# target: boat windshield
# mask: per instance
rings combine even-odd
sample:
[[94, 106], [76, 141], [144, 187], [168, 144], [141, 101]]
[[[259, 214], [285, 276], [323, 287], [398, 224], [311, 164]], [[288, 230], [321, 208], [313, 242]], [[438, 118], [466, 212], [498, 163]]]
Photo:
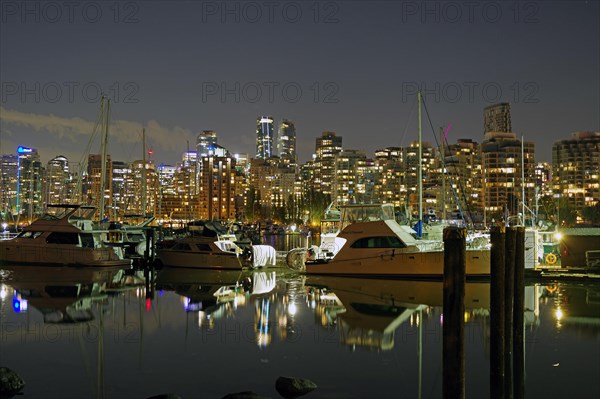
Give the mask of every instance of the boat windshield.
[[375, 221], [390, 220], [394, 220], [394, 209], [392, 204], [371, 204], [367, 205], [350, 205], [342, 207], [342, 229], [353, 223]]

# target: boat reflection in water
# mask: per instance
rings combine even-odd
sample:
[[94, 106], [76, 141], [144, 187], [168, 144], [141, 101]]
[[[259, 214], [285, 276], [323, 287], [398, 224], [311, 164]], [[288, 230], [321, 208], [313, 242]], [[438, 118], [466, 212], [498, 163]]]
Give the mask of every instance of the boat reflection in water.
[[[317, 397], [442, 397], [441, 367], [443, 352], [442, 282], [430, 281], [383, 280], [301, 275], [284, 269], [236, 271], [165, 269], [158, 271], [155, 295], [149, 295], [144, 284], [130, 289], [116, 271], [66, 267], [0, 267], [0, 355], [3, 365], [19, 372], [27, 382], [25, 394], [32, 397], [131, 398], [151, 397], [161, 392], [173, 392], [184, 398], [212, 398], [249, 389], [277, 398], [272, 376], [299, 375], [319, 383]], [[589, 286], [567, 284], [527, 286], [525, 340], [527, 398], [598, 397], [598, 386], [590, 382], [597, 378], [600, 333], [599, 290], [598, 284]], [[489, 397], [490, 341], [489, 284], [475, 282], [466, 284], [465, 307], [465, 388], [470, 397]]]
[[256, 337], [259, 345], [265, 346], [270, 340], [265, 332], [269, 330], [269, 314], [270, 300], [268, 296], [274, 289], [276, 285], [276, 271], [250, 271], [186, 269], [166, 267], [159, 272], [156, 281], [157, 290], [173, 291], [180, 295], [184, 310], [190, 313], [197, 313], [199, 326], [208, 329], [213, 329], [215, 325], [215, 320], [233, 317], [238, 307], [254, 304], [257, 310], [256, 315]]
[[92, 310], [92, 303], [108, 298], [107, 291], [123, 278], [123, 268], [81, 268], [42, 266], [21, 266], [3, 266], [0, 275], [0, 281], [13, 287], [13, 309], [17, 312], [27, 311], [30, 306], [40, 311], [43, 317], [44, 323], [79, 323], [94, 320], [94, 314]]
[[[359, 346], [382, 350], [393, 349], [395, 332], [406, 322], [411, 327], [420, 325], [424, 316], [431, 317], [435, 314], [433, 307], [443, 307], [443, 283], [435, 281], [417, 281], [344, 278], [346, 277], [309, 276], [306, 282], [310, 300], [314, 302], [316, 314], [322, 326], [327, 329], [337, 325], [342, 343], [353, 347]], [[479, 316], [488, 317], [489, 311], [490, 283], [467, 283], [465, 287], [465, 322]], [[440, 313], [440, 326], [444, 320]]]

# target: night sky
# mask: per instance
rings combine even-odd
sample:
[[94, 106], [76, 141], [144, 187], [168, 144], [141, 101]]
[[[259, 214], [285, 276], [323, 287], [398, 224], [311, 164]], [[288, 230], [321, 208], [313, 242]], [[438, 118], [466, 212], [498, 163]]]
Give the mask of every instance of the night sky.
[[[483, 139], [483, 107], [499, 102], [511, 102], [513, 132], [536, 143], [536, 159], [550, 161], [552, 143], [577, 131], [600, 131], [600, 3], [596, 1], [471, 2], [356, 1], [240, 2], [143, 1], [135, 2], [21, 2], [4, 0], [0, 3], [1, 153], [14, 153], [18, 144], [37, 148], [44, 162], [61, 153], [77, 163], [84, 153], [99, 109], [100, 90], [113, 99], [109, 151], [114, 159], [128, 161], [141, 158], [141, 131], [144, 126], [157, 163], [176, 163], [201, 130], [216, 130], [219, 143], [231, 151], [255, 154], [256, 116], [265, 115], [293, 120], [296, 124], [299, 160], [305, 163], [314, 151], [315, 138], [328, 129], [342, 136], [344, 149], [362, 149], [371, 157], [375, 149], [408, 144], [417, 138], [416, 87], [422, 85], [433, 128], [450, 125], [448, 139], [451, 143], [461, 138]], [[428, 118], [423, 114], [424, 140], [434, 141]], [[98, 141], [92, 145], [91, 153], [100, 153]]]

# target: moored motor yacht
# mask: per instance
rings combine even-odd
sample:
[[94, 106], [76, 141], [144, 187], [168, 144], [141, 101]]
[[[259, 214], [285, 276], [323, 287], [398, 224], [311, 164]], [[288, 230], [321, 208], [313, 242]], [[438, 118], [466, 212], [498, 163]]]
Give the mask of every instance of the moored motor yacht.
[[[335, 237], [335, 249], [327, 250], [316, 247], [308, 251], [298, 249], [295, 256], [288, 255], [288, 264], [304, 270], [308, 274], [319, 274], [382, 277], [435, 278], [443, 277], [444, 261], [443, 247], [432, 247], [417, 240], [404, 228], [395, 222], [392, 204], [383, 204], [378, 206], [368, 205], [355, 205], [342, 207], [341, 230]], [[471, 277], [489, 277], [490, 269], [490, 249], [466, 250], [466, 276]]]
[[276, 252], [273, 247], [265, 245], [253, 245], [243, 250], [234, 241], [220, 237], [196, 236], [190, 236], [172, 240], [165, 240], [157, 245], [157, 262], [162, 266], [189, 268], [224, 269], [238, 269], [268, 266], [276, 266]]
[[[48, 205], [49, 208], [61, 208], [65, 210], [56, 215], [47, 213], [25, 228], [18, 236], [10, 240], [0, 241], [0, 262], [14, 264], [45, 265], [93, 266], [100, 267], [131, 267], [131, 259], [121, 259], [113, 249], [105, 245], [102, 240], [101, 233], [93, 230], [93, 224], [90, 218], [91, 208], [78, 205]], [[81, 210], [86, 210], [85, 215], [78, 217], [74, 214]]]

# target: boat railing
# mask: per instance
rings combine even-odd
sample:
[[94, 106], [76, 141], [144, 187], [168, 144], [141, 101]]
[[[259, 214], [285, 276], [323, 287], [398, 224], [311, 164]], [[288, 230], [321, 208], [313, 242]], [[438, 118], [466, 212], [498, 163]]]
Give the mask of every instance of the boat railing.
[[14, 238], [18, 236], [18, 233], [8, 232], [9, 231], [5, 231], [1, 233], [0, 234], [0, 241], [13, 239]]

